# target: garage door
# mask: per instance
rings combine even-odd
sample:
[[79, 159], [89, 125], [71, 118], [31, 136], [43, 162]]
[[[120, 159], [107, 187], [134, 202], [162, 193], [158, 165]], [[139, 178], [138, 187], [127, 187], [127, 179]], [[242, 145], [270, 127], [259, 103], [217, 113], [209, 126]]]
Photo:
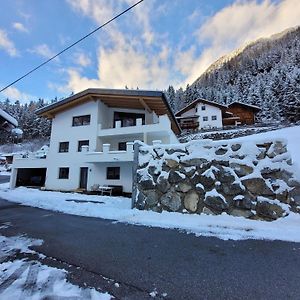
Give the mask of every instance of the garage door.
[[25, 186], [40, 187], [44, 186], [46, 177], [46, 173], [47, 169], [45, 168], [21, 168], [17, 170], [17, 173], [16, 186]]

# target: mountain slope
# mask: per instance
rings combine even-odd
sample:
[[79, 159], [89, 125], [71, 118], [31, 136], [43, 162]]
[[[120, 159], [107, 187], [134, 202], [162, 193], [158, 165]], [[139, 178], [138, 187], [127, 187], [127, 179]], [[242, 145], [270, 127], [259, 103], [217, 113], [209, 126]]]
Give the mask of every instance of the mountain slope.
[[179, 96], [177, 92], [174, 99], [178, 109], [188, 103], [199, 97], [222, 103], [229, 103], [235, 101], [239, 101], [256, 105], [262, 108], [259, 118], [263, 121], [273, 120], [294, 122], [300, 120], [300, 27], [289, 29], [265, 39], [260, 39], [241, 48], [228, 55], [221, 58], [214, 63], [190, 86], [184, 91], [184, 96], [181, 91]]

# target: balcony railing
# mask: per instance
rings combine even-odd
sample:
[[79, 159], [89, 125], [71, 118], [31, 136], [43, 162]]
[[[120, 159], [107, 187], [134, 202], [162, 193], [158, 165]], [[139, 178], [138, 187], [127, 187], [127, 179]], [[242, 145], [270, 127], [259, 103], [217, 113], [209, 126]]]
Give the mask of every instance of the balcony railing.
[[109, 144], [103, 144], [102, 147], [102, 151], [96, 152], [91, 152], [88, 150], [88, 146], [84, 146], [83, 145], [82, 150], [86, 155], [86, 162], [106, 162], [127, 161], [133, 161], [133, 155], [134, 151], [133, 147], [134, 143], [132, 142], [127, 142], [126, 145], [126, 150], [112, 150], [110, 149], [111, 145]]
[[158, 117], [158, 122], [150, 124], [144, 124], [142, 123], [142, 119], [136, 119], [136, 125], [132, 126], [127, 126], [123, 127], [121, 121], [116, 121], [115, 123], [115, 127], [113, 128], [103, 128], [103, 125], [101, 124], [98, 125], [98, 136], [109, 136], [116, 135], [131, 134], [147, 132], [154, 132], [158, 131], [167, 130], [171, 128], [171, 123], [167, 115], [163, 115]]
[[199, 126], [199, 122], [184, 122], [186, 123], [181, 123], [180, 126], [182, 129], [197, 129]]

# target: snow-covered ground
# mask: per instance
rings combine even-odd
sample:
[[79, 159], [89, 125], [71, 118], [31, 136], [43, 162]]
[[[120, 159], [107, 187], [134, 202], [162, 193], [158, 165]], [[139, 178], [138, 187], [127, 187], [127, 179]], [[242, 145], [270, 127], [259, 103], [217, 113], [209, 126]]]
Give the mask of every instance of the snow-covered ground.
[[34, 260], [22, 259], [10, 259], [18, 252], [25, 254], [39, 254], [29, 248], [31, 246], [36, 246], [41, 245], [42, 241], [27, 238], [23, 236], [5, 237], [0, 235], [0, 244], [1, 248], [0, 255], [0, 299], [22, 299], [26, 300], [51, 299], [79, 299], [104, 300], [111, 299], [110, 295], [106, 293], [102, 293], [90, 288], [83, 289], [70, 283], [66, 279], [67, 271], [51, 267]]
[[[131, 199], [120, 197], [98, 196], [93, 196], [71, 193], [64, 193], [44, 191], [40, 191], [35, 189], [19, 188], [12, 190], [8, 190], [8, 184], [2, 184], [0, 187], [0, 197], [12, 201], [26, 205], [77, 215], [103, 218], [133, 224], [183, 230], [189, 233], [193, 233], [197, 236], [214, 236], [223, 239], [231, 239], [235, 240], [246, 239], [262, 239], [291, 241], [300, 242], [300, 236], [299, 232], [300, 224], [300, 215], [291, 213], [287, 217], [271, 222], [260, 221], [231, 216], [224, 214], [218, 216], [204, 215], [194, 215], [168, 212], [158, 213], [147, 211], [140, 211], [136, 209], [131, 209]], [[277, 138], [284, 138], [288, 140], [288, 147], [295, 162], [300, 166], [300, 154], [297, 149], [300, 149], [300, 126], [297, 126], [236, 139], [239, 140], [252, 139], [259, 140]]]
[[292, 157], [293, 161], [295, 165], [298, 169], [300, 174], [300, 126], [294, 126], [272, 131], [260, 133], [253, 135], [246, 136], [235, 139], [233, 140], [239, 141], [254, 140], [258, 140], [258, 141], [266, 139], [283, 139], [287, 140], [288, 150], [290, 153]]
[[223, 239], [231, 239], [235, 240], [246, 239], [262, 239], [291, 241], [300, 242], [300, 236], [299, 232], [300, 224], [300, 216], [296, 214], [292, 213], [287, 217], [271, 222], [249, 220], [241, 217], [235, 217], [224, 214], [219, 216], [203, 215], [195, 215], [167, 212], [159, 213], [148, 211], [142, 211], [135, 209], [131, 209], [131, 199], [122, 197], [98, 196], [93, 196], [71, 193], [66, 193], [43, 191], [34, 189], [20, 188], [9, 190], [7, 184], [0, 185], [0, 198], [30, 206], [42, 208], [76, 215], [108, 219], [131, 224], [183, 230], [189, 233], [193, 233], [197, 236], [214, 236]]

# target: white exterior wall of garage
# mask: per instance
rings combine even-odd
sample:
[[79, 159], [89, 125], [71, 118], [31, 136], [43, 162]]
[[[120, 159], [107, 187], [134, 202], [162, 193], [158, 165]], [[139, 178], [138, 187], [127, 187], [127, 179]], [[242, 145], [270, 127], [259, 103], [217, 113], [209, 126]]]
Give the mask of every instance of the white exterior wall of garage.
[[[47, 170], [46, 175], [45, 188], [50, 190], [73, 191], [79, 188], [80, 176], [80, 168], [84, 167], [88, 168], [87, 190], [91, 189], [92, 185], [96, 184], [103, 185], [118, 185], [123, 186], [123, 192], [130, 193], [132, 189], [133, 141], [140, 140], [152, 145], [153, 141], [159, 140], [163, 143], [174, 143], [179, 142], [171, 128], [171, 123], [167, 115], [157, 116], [153, 111], [138, 109], [131, 109], [108, 107], [99, 99], [79, 104], [57, 114], [52, 120], [52, 126], [49, 151], [46, 158], [42, 159], [26, 158], [22, 158], [14, 157], [11, 180], [10, 184], [11, 188], [15, 188], [18, 169], [27, 168], [42, 168], [46, 166]], [[137, 120], [136, 126], [114, 128], [114, 111], [121, 112], [139, 113], [145, 115], [145, 125], [140, 124], [141, 120]], [[90, 125], [72, 126], [73, 117], [90, 115]], [[120, 167], [120, 179], [106, 179], [106, 173], [107, 167]], [[69, 168], [69, 175], [68, 179], [59, 179], [59, 168]], [[59, 146], [60, 142], [69, 142], [69, 152], [59, 153]], [[81, 152], [78, 152], [78, 141], [89, 140], [89, 147], [83, 147]], [[127, 142], [127, 149], [122, 151], [118, 151], [118, 143]]]

